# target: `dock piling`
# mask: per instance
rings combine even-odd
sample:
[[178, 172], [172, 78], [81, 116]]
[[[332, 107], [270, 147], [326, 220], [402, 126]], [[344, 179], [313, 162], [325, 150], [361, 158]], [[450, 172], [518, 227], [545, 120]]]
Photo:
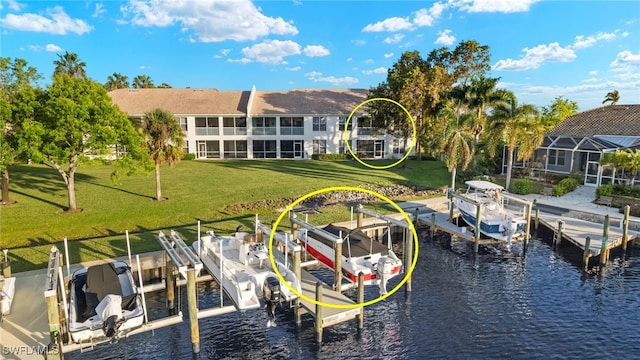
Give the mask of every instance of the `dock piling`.
[[585, 271], [588, 270], [589, 260], [590, 256], [591, 258], [590, 245], [591, 239], [588, 235], [586, 238], [584, 251], [583, 254], [583, 266]]
[[[361, 271], [358, 275], [358, 303], [363, 305], [364, 301], [364, 275]], [[364, 325], [364, 308], [363, 306], [360, 310], [359, 314], [357, 315], [358, 321], [358, 329], [363, 329]]]
[[603, 233], [601, 246], [600, 259], [600, 263], [601, 265], [605, 265], [608, 259], [608, 248], [607, 250], [608, 235], [610, 223], [610, 218], [608, 214], [604, 217]]
[[559, 249], [562, 241], [562, 233], [564, 221], [560, 220], [558, 222], [558, 227], [557, 231], [554, 235], [553, 242], [553, 247], [557, 250]]
[[58, 286], [63, 285], [58, 282], [59, 276], [58, 272], [60, 268], [60, 254], [58, 248], [53, 246], [50, 252], [44, 293], [47, 311], [47, 316], [49, 328], [50, 342], [47, 353], [47, 359], [63, 360], [64, 356], [62, 350], [62, 331], [60, 321], [60, 316], [58, 300]]
[[165, 274], [166, 272], [166, 292], [168, 309], [171, 311], [175, 309], [175, 280], [174, 267], [170, 257], [167, 253], [165, 253], [166, 263]]
[[435, 240], [434, 239], [436, 228], [436, 214], [434, 211], [431, 215], [431, 219], [430, 234], [431, 241]]
[[320, 344], [322, 341], [323, 324], [322, 323], [322, 306], [319, 304], [322, 302], [323, 292], [322, 282], [318, 281], [316, 284], [316, 307], [315, 322], [316, 342]]
[[334, 279], [333, 290], [341, 292], [342, 276], [342, 236], [340, 241], [334, 242], [334, 251], [335, 255], [334, 264]]
[[474, 230], [475, 228], [474, 235], [474, 253], [478, 254], [480, 238], [481, 208], [481, 204], [477, 203], [479, 204], [476, 204], [476, 220]]
[[627, 244], [629, 236], [628, 233], [629, 224], [630, 210], [630, 206], [626, 205], [624, 209], [624, 216], [622, 230], [623, 231], [622, 236], [622, 252], [626, 252], [627, 248]]
[[190, 268], [187, 272], [187, 282], [188, 304], [188, 309], [191, 333], [192, 347], [192, 352], [196, 354], [200, 353], [200, 344], [199, 331], [197, 302], [196, 295], [195, 270]]

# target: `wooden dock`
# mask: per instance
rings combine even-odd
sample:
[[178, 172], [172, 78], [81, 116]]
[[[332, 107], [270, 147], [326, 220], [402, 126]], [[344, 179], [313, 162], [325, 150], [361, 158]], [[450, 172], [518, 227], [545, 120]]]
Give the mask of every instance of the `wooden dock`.
[[[338, 308], [322, 306], [320, 324], [322, 328], [337, 324], [358, 317], [363, 309], [362, 306], [355, 307], [356, 302], [337, 291], [332, 290], [328, 285], [323, 284], [322, 297], [322, 302], [337, 305], [350, 305], [354, 308]], [[316, 285], [320, 281], [306, 270], [301, 270], [301, 282], [302, 294], [312, 299], [316, 299]], [[316, 317], [316, 304], [301, 297], [300, 303], [306, 312]]]

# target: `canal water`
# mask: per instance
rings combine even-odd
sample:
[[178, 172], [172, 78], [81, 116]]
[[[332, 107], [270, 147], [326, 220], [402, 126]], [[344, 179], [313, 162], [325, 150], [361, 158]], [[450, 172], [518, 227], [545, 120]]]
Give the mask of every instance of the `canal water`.
[[[487, 248], [476, 256], [468, 243], [451, 243], [444, 239], [422, 239], [420, 243], [418, 263], [413, 274], [413, 289], [408, 302], [403, 288], [385, 300], [366, 307], [364, 329], [358, 332], [355, 320], [324, 329], [323, 346], [316, 345], [312, 317], [304, 314], [301, 326], [296, 326], [290, 309], [278, 308], [277, 327], [266, 328], [267, 318], [265, 310], [238, 312], [200, 320], [201, 359], [423, 359], [427, 358], [464, 359], [622, 359], [637, 358], [640, 347], [640, 251], [633, 248], [625, 259], [615, 258], [602, 273], [585, 275], [578, 264], [573, 264], [543, 241], [535, 239], [530, 243], [526, 257], [502, 249]], [[117, 344], [101, 345], [90, 352], [65, 354], [66, 359], [193, 359], [188, 321], [180, 324], [120, 340]], [[200, 309], [219, 305], [219, 288], [212, 282], [199, 284], [198, 297]], [[151, 318], [166, 316], [164, 293], [146, 294]], [[186, 317], [186, 299], [182, 303]]]

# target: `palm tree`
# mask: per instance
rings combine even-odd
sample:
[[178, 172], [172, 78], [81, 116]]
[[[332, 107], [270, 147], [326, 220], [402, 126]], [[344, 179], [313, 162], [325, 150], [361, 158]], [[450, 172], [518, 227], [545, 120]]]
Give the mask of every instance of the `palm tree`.
[[611, 105], [616, 105], [619, 100], [620, 99], [618, 90], [614, 90], [612, 91], [607, 93], [602, 103], [603, 104], [607, 102], [611, 102], [610, 106]]
[[465, 113], [460, 101], [456, 101], [450, 106], [441, 109], [438, 113], [438, 119], [444, 123], [444, 131], [442, 139], [442, 149], [444, 156], [446, 166], [452, 175], [451, 188], [455, 190], [455, 181], [458, 165], [462, 170], [466, 170], [474, 155], [473, 148], [474, 133], [469, 124], [473, 124], [474, 113]]
[[172, 113], [161, 109], [156, 109], [146, 113], [141, 120], [141, 129], [144, 134], [150, 157], [155, 165], [156, 191], [156, 199], [159, 201], [163, 200], [161, 194], [160, 171], [160, 165], [166, 162], [171, 166], [179, 162], [183, 155], [184, 134], [178, 122]]
[[529, 159], [537, 148], [542, 144], [544, 137], [544, 127], [540, 121], [540, 113], [536, 107], [528, 104], [518, 105], [514, 95], [511, 93], [511, 101], [508, 106], [502, 105], [498, 105], [494, 110], [489, 129], [489, 137], [488, 141], [490, 155], [495, 156], [496, 149], [498, 144], [503, 141], [507, 148], [507, 171], [506, 184], [505, 188], [509, 190], [514, 154], [517, 148], [517, 160], [524, 160]]
[[629, 148], [624, 150], [619, 149], [614, 152], [605, 153], [600, 160], [600, 165], [611, 165], [617, 170], [624, 170], [629, 180], [629, 185], [634, 186], [635, 179], [640, 172], [640, 149], [636, 149], [634, 150]]
[[129, 86], [128, 77], [119, 73], [115, 72], [113, 74], [108, 76], [107, 81], [104, 85], [107, 91], [116, 90], [114, 89], [128, 88]]
[[137, 75], [133, 80], [133, 88], [139, 89], [142, 88], [154, 88], [155, 86], [151, 78], [147, 75]]
[[66, 51], [64, 55], [58, 54], [59, 60], [54, 60], [54, 65], [56, 66], [54, 71], [54, 75], [59, 74], [65, 74], [71, 76], [82, 78], [86, 77], [85, 67], [86, 63], [80, 60], [76, 53], [70, 53]]
[[[504, 90], [495, 88], [500, 78], [489, 78], [481, 76], [482, 77], [472, 77], [470, 86], [469, 86], [465, 97], [471, 110], [475, 112], [475, 116], [469, 119], [474, 122], [469, 125], [472, 129], [474, 138], [473, 149], [474, 154], [478, 153], [479, 140], [487, 125], [487, 108], [496, 106], [504, 101]], [[476, 170], [477, 166], [477, 157], [473, 157], [473, 169]]]

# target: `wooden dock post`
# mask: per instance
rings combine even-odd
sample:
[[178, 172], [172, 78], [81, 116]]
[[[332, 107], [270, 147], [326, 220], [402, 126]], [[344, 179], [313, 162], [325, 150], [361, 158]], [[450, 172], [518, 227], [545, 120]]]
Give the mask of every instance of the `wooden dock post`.
[[200, 353], [200, 348], [199, 327], [197, 313], [198, 313], [196, 293], [195, 269], [187, 269], [187, 283], [188, 309], [191, 333], [192, 348], [192, 352], [196, 354]]
[[434, 211], [431, 215], [431, 220], [430, 233], [430, 237], [433, 242], [435, 234], [436, 228], [436, 214]]
[[[296, 277], [298, 281], [302, 281], [301, 274], [301, 251], [294, 251], [293, 266], [294, 272]], [[300, 299], [298, 295], [294, 301], [294, 318], [297, 325], [301, 325], [301, 317], [302, 307], [300, 303]]]
[[481, 204], [477, 203], [479, 204], [476, 204], [476, 218], [474, 236], [474, 253], [478, 253], [479, 248], [480, 236], [481, 210]]
[[553, 246], [556, 250], [560, 247], [562, 239], [563, 222], [564, 221], [560, 220], [558, 222], [558, 228], [556, 233], [553, 239]]
[[52, 359], [61, 360], [65, 358], [62, 351], [62, 335], [58, 299], [58, 286], [63, 285], [58, 283], [59, 276], [58, 272], [60, 268], [60, 253], [56, 246], [52, 246], [49, 258], [47, 274], [44, 293], [47, 311], [47, 316], [49, 328], [50, 341], [47, 352], [47, 359]]
[[[406, 254], [405, 256], [406, 260], [404, 263], [404, 269], [406, 273], [410, 267], [413, 259], [414, 245], [414, 240], [412, 232], [409, 228], [404, 228], [404, 237], [406, 240]], [[405, 288], [406, 302], [408, 303], [409, 299], [409, 295], [412, 291], [412, 280], [410, 275], [409, 275], [405, 284]], [[417, 225], [418, 221], [418, 212], [416, 208], [415, 225]]]
[[334, 279], [333, 290], [338, 291], [336, 292], [341, 292], [342, 274], [342, 239], [339, 241], [334, 242], [334, 251], [335, 255], [334, 262]]
[[589, 270], [588, 269], [589, 261], [590, 256], [591, 258], [590, 245], [591, 239], [588, 235], [586, 238], [584, 251], [583, 254], [583, 266], [585, 271]]
[[525, 235], [523, 246], [523, 256], [527, 255], [526, 254], [526, 251], [530, 237], [531, 237], [530, 230], [531, 222], [531, 218], [532, 204], [527, 202], [526, 207], [526, 219], [527, 221]]
[[[363, 305], [364, 301], [364, 275], [361, 271], [358, 275], [358, 303]], [[359, 314], [357, 315], [358, 321], [358, 329], [363, 329], [364, 325], [364, 308], [363, 306], [360, 310]]]
[[291, 233], [293, 241], [296, 241], [297, 237], [298, 227], [297, 223], [293, 222], [291, 222]]
[[[165, 251], [166, 265], [166, 270], [165, 268], [166, 276], [166, 288], [167, 304], [170, 312], [175, 309], [175, 281], [174, 266], [169, 256]], [[202, 243], [199, 244], [202, 246]]]
[[453, 189], [451, 191], [452, 193], [448, 195], [450, 201], [449, 206], [449, 222], [453, 222], [454, 203]]
[[535, 217], [534, 225], [535, 233], [537, 234], [539, 227], [540, 209], [538, 208], [536, 208]]
[[[359, 228], [363, 225], [364, 215], [362, 212], [358, 212], [357, 217], [357, 219], [356, 223], [358, 229]], [[361, 204], [360, 207], [362, 206]]]
[[322, 340], [323, 325], [322, 322], [322, 306], [319, 304], [322, 302], [323, 292], [322, 282], [318, 281], [316, 284], [316, 301], [315, 316], [315, 322], [316, 342], [321, 344]]
[[626, 252], [627, 248], [627, 244], [629, 236], [628, 235], [629, 222], [630, 212], [630, 206], [626, 205], [624, 209], [623, 229], [622, 240], [622, 252]]
[[606, 214], [604, 220], [603, 233], [601, 246], [600, 259], [600, 263], [601, 265], [605, 265], [608, 259], [608, 251], [607, 247], [608, 237], [608, 232], [610, 223], [610, 219], [608, 214]]

